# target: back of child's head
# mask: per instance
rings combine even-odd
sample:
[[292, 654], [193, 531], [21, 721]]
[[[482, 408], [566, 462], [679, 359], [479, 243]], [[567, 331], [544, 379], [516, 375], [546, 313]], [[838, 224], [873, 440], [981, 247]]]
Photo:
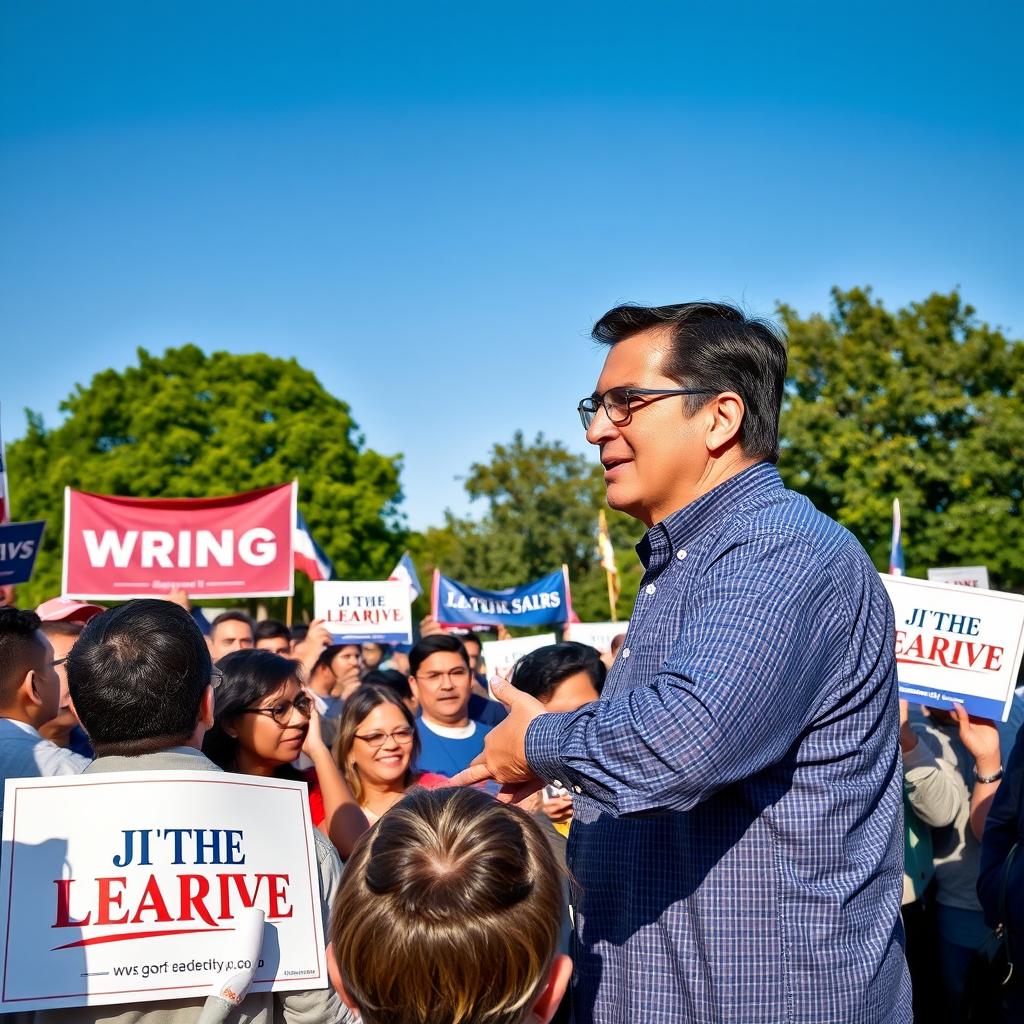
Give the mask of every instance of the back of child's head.
[[549, 978], [558, 943], [563, 901], [560, 870], [547, 840], [530, 816], [475, 789], [428, 789], [416, 787], [397, 804], [362, 839], [348, 861], [333, 913], [331, 937], [341, 982], [367, 1024], [515, 1024], [525, 1021]]

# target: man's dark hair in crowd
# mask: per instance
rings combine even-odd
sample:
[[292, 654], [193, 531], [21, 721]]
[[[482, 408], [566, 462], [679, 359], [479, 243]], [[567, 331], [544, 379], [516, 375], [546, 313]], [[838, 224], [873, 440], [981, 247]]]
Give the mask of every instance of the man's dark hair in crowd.
[[265, 619], [258, 622], [254, 629], [254, 641], [258, 645], [261, 640], [268, 640], [274, 638], [285, 639], [290, 645], [292, 641], [292, 631], [282, 622], [272, 619]]
[[192, 617], [179, 606], [163, 600], [141, 599], [107, 610], [87, 623], [67, 660], [68, 684], [75, 708], [98, 757], [114, 755], [133, 756], [151, 753], [186, 743], [195, 732], [201, 701], [211, 682], [212, 664], [208, 645]]
[[284, 623], [273, 619], [265, 619], [257, 623], [254, 630], [253, 639], [255, 648], [269, 650], [274, 653], [287, 657], [291, 657], [292, 647], [291, 632]]
[[5, 605], [0, 607], [0, 703], [6, 705], [13, 699], [14, 691], [22, 682], [28, 671], [40, 668], [45, 655], [46, 645], [40, 642], [40, 619], [34, 611]]
[[567, 641], [537, 649], [525, 655], [517, 662], [510, 679], [513, 686], [544, 702], [564, 680], [579, 673], [586, 673], [598, 695], [602, 692], [607, 672], [598, 652], [593, 647], [580, 643]]
[[[668, 328], [672, 345], [662, 364], [662, 373], [684, 388], [701, 388], [710, 393], [735, 392], [742, 398], [745, 410], [739, 433], [739, 444], [746, 457], [776, 463], [779, 456], [779, 418], [787, 365], [786, 346], [771, 323], [747, 316], [731, 305], [705, 301], [653, 307], [623, 304], [612, 309], [595, 324], [592, 334], [597, 341], [612, 345], [651, 328]], [[708, 393], [683, 397], [685, 415], [693, 416], [708, 402]]]
[[440, 652], [459, 653], [469, 668], [470, 664], [468, 654], [462, 642], [458, 637], [448, 634], [431, 634], [420, 639], [412, 648], [409, 654], [410, 675], [415, 676], [421, 664], [429, 657]]
[[407, 676], [393, 669], [375, 669], [365, 674], [362, 679], [363, 685], [371, 685], [382, 686], [392, 691], [403, 700], [412, 700], [413, 696]]
[[290, 629], [290, 636], [293, 644], [297, 644], [306, 639], [309, 629], [309, 625], [302, 623], [292, 625]]

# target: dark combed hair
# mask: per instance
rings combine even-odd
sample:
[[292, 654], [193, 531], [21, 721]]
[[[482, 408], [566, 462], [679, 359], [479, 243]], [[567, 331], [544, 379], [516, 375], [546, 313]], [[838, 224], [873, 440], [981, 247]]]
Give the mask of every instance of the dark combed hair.
[[0, 701], [6, 704], [13, 698], [15, 689], [32, 666], [33, 658], [39, 654], [43, 648], [36, 635], [41, 625], [39, 617], [34, 611], [8, 606], [0, 606]]
[[546, 837], [529, 815], [473, 788], [431, 790], [415, 786], [359, 840], [346, 866], [333, 910], [330, 935], [343, 985], [367, 1024], [521, 1024], [543, 988], [557, 949], [563, 905], [562, 874]]
[[432, 655], [440, 652], [455, 653], [459, 654], [468, 667], [469, 663], [469, 657], [465, 647], [458, 637], [448, 634], [439, 633], [422, 637], [412, 648], [409, 654], [410, 673], [415, 676], [421, 664]]
[[77, 712], [98, 756], [147, 754], [186, 742], [194, 733], [203, 696], [211, 681], [211, 659], [205, 639], [193, 618], [179, 606], [163, 600], [141, 599], [107, 610], [88, 621], [66, 662], [69, 688]]
[[237, 621], [247, 624], [255, 635], [255, 623], [251, 616], [243, 611], [237, 610], [228, 610], [221, 613], [214, 618], [210, 624], [210, 634], [212, 635], [218, 626], [224, 622]]
[[215, 722], [204, 738], [203, 752], [224, 770], [234, 770], [236, 764], [238, 740], [227, 733], [224, 726], [231, 723], [243, 709], [251, 707], [284, 687], [291, 678], [301, 681], [302, 666], [299, 662], [264, 649], [250, 648], [230, 652], [216, 663], [221, 675], [215, 690]]
[[271, 619], [265, 619], [258, 622], [254, 629], [254, 642], [257, 643], [261, 640], [276, 638], [284, 639], [290, 643], [292, 642], [292, 636], [291, 631], [282, 621]]
[[586, 672], [599, 695], [603, 688], [607, 670], [595, 648], [576, 642], [567, 641], [537, 649], [524, 655], [515, 665], [510, 680], [512, 685], [540, 700], [549, 697], [563, 680], [580, 672]]
[[[672, 344], [661, 371], [682, 387], [703, 388], [713, 393], [736, 392], [746, 407], [738, 439], [744, 454], [754, 459], [776, 463], [779, 456], [779, 418], [787, 367], [786, 342], [771, 322], [749, 317], [735, 306], [707, 301], [652, 307], [629, 304], [614, 307], [596, 322], [592, 334], [595, 339], [610, 346], [651, 328], [667, 328]], [[688, 415], [693, 415], [709, 401], [707, 395], [684, 396]]]
[[400, 699], [411, 700], [413, 696], [408, 677], [395, 669], [375, 669], [366, 673], [360, 682], [364, 685], [382, 686], [394, 692]]

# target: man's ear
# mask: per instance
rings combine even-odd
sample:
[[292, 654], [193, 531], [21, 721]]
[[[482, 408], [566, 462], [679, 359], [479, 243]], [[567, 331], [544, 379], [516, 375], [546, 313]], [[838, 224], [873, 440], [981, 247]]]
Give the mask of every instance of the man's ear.
[[39, 677], [37, 673], [33, 670], [28, 670], [17, 688], [16, 693], [26, 701], [31, 704], [41, 706], [44, 702], [40, 695], [38, 683]]
[[418, 689], [418, 685], [415, 676], [410, 675], [408, 678], [411, 691], [414, 698], [419, 704], [420, 697]]
[[572, 976], [573, 966], [571, 959], [562, 953], [554, 958], [550, 969], [547, 982], [539, 998], [535, 1001], [530, 1019], [538, 1024], [548, 1024], [558, 1009]]
[[211, 683], [206, 689], [201, 700], [197, 725], [201, 725], [205, 731], [211, 729], [214, 723], [215, 715], [214, 711], [215, 707], [214, 689]]
[[706, 444], [709, 451], [715, 452], [720, 451], [733, 440], [738, 438], [745, 413], [745, 406], [741, 397], [736, 392], [722, 392], [705, 407], [711, 418], [706, 438]]
[[359, 1014], [359, 1008], [347, 992], [341, 978], [333, 948], [333, 943], [329, 942], [326, 947], [328, 973], [331, 982], [343, 1003], [355, 1013]]

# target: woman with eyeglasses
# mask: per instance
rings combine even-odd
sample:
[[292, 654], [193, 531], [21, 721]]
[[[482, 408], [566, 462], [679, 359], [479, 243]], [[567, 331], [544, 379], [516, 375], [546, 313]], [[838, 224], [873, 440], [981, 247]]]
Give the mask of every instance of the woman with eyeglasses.
[[341, 717], [335, 749], [337, 761], [348, 785], [371, 826], [415, 785], [434, 788], [450, 785], [450, 780], [441, 775], [427, 772], [417, 773], [412, 768], [420, 749], [414, 718], [397, 693], [385, 686], [364, 684], [349, 697]]
[[[217, 664], [215, 674], [215, 723], [204, 739], [203, 752], [224, 770], [244, 774], [307, 781], [312, 822], [333, 842], [342, 858], [347, 857], [368, 824], [321, 735], [319, 714], [311, 697], [302, 687], [300, 663], [262, 649], [242, 649], [226, 655]], [[307, 772], [300, 772], [291, 764], [304, 752], [314, 764]]]

